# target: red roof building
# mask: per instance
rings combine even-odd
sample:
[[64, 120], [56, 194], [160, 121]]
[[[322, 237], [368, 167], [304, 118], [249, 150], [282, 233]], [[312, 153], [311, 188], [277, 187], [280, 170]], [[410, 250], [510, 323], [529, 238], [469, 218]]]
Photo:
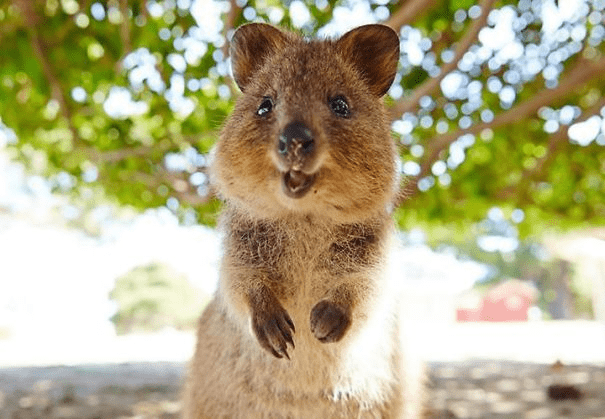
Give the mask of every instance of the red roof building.
[[518, 280], [508, 280], [493, 287], [485, 293], [482, 297], [476, 293], [468, 294], [463, 297], [457, 310], [456, 321], [489, 321], [493, 322], [516, 321], [527, 321], [529, 308], [533, 305], [537, 298], [537, 289], [527, 282]]

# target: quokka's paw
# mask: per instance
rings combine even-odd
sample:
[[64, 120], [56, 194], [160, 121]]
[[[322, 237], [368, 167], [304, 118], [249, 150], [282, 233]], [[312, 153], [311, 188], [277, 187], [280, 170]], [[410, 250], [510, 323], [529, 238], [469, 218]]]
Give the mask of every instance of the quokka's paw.
[[348, 329], [351, 323], [350, 311], [344, 306], [323, 299], [312, 308], [310, 316], [310, 322], [311, 330], [317, 339], [323, 343], [336, 342], [340, 340]]
[[296, 331], [294, 325], [288, 313], [276, 299], [271, 304], [265, 305], [262, 309], [258, 309], [253, 311], [251, 320], [252, 328], [261, 346], [277, 358], [281, 358], [285, 357], [289, 360], [290, 358], [287, 351], [288, 342], [294, 349], [293, 333]]

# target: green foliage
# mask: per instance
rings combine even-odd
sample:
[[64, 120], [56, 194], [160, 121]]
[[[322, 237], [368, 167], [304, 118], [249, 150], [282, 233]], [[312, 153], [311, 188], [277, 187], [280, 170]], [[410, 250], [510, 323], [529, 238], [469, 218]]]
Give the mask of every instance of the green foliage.
[[[206, 174], [208, 154], [239, 92], [229, 77], [228, 40], [233, 28], [251, 20], [272, 22], [308, 35], [320, 33], [332, 24], [334, 19], [355, 9], [379, 20], [403, 16], [400, 75], [385, 102], [394, 110], [405, 104], [403, 112], [394, 112], [394, 129], [404, 168], [415, 162], [421, 169], [406, 171], [409, 198], [400, 205], [395, 217], [402, 228], [425, 226], [431, 230], [464, 233], [466, 225], [483, 219], [490, 208], [497, 206], [508, 212], [522, 208], [526, 218], [517, 226], [523, 236], [538, 235], [544, 230], [572, 228], [589, 224], [605, 224], [605, 127], [582, 145], [570, 140], [567, 129], [593, 116], [603, 119], [605, 80], [600, 76], [604, 64], [603, 2], [589, 1], [550, 35], [542, 26], [542, 1], [482, 1], [493, 8], [484, 26], [491, 31], [511, 16], [510, 33], [494, 33], [484, 37], [473, 35], [473, 28], [481, 18], [476, 2], [464, 0], [390, 2], [374, 1], [352, 5], [344, 1], [279, 2], [271, 0], [242, 2], [208, 1], [77, 2], [72, 0], [0, 2], [0, 121], [15, 132], [17, 140], [8, 142], [12, 155], [26, 164], [30, 172], [48, 178], [54, 189], [87, 200], [85, 191], [100, 187], [108, 199], [140, 209], [167, 205], [183, 219], [213, 225], [219, 203], [213, 199]], [[459, 76], [458, 91], [447, 94], [441, 88], [445, 74]], [[301, 24], [296, 13], [290, 9], [304, 4], [309, 18]], [[482, 41], [508, 37], [508, 43], [487, 48]], [[413, 95], [435, 81], [439, 81], [420, 98]], [[455, 65], [446, 72], [440, 71], [453, 60]]]
[[197, 320], [205, 302], [200, 296], [200, 291], [192, 286], [185, 276], [174, 271], [170, 267], [158, 264], [150, 265], [136, 268], [116, 280], [115, 286], [109, 296], [117, 305], [117, 312], [111, 319], [115, 326], [118, 334], [145, 331], [156, 331], [168, 326], [174, 327], [181, 330], [194, 328]]

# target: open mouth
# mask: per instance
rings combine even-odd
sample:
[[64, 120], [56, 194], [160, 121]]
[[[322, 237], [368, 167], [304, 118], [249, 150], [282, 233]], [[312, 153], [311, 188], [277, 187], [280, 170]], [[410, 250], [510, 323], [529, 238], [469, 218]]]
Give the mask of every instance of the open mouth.
[[317, 175], [313, 174], [309, 175], [301, 171], [291, 170], [283, 174], [283, 180], [282, 185], [285, 194], [291, 198], [301, 198], [308, 192], [315, 181]]

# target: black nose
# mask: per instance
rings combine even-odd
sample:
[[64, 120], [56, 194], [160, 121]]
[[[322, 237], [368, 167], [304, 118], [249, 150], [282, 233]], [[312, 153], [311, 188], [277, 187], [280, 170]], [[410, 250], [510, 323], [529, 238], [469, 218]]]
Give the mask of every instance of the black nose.
[[288, 124], [279, 136], [278, 150], [281, 155], [285, 157], [287, 156], [301, 158], [311, 153], [314, 149], [315, 145], [312, 132], [306, 125], [297, 121]]

